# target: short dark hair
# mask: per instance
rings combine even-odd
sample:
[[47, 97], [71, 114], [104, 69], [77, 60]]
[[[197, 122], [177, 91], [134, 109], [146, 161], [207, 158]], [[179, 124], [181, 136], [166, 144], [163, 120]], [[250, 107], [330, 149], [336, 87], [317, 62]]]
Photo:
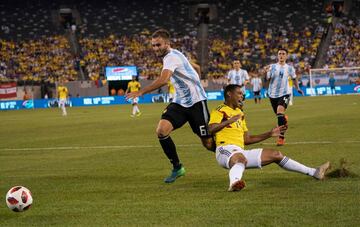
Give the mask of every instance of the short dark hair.
[[170, 34], [167, 30], [163, 29], [160, 29], [156, 31], [152, 34], [152, 38], [159, 38], [159, 37], [164, 39], [166, 40], [170, 40], [171, 36], [170, 38]]
[[279, 47], [278, 49], [278, 53], [280, 51], [285, 51], [286, 53], [287, 54], [288, 54], [288, 50], [287, 49], [283, 47]]
[[224, 97], [226, 101], [227, 97], [227, 93], [229, 92], [233, 92], [235, 89], [243, 87], [240, 85], [234, 84], [231, 84], [227, 85], [224, 89]]

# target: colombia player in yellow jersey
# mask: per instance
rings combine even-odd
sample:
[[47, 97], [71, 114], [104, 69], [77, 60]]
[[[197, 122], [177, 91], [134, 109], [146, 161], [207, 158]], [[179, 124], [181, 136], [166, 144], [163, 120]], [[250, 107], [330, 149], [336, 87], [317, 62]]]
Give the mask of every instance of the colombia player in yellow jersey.
[[[131, 92], [135, 92], [140, 90], [141, 86], [139, 82], [137, 81], [136, 80], [136, 76], [133, 76], [131, 81], [128, 84], [127, 89], [125, 93], [126, 94], [130, 93]], [[137, 97], [136, 97], [132, 99], [132, 107], [133, 105], [131, 117], [140, 116], [141, 114], [141, 113], [138, 106], [138, 102], [139, 98]]]
[[230, 182], [229, 191], [238, 191], [245, 187], [245, 182], [241, 179], [245, 168], [260, 168], [271, 163], [276, 163], [281, 167], [287, 170], [302, 173], [313, 177], [319, 180], [323, 180], [326, 172], [331, 164], [327, 162], [317, 168], [310, 168], [283, 155], [280, 151], [264, 148], [245, 150], [245, 145], [256, 143], [267, 139], [271, 137], [277, 137], [284, 130], [286, 126], [281, 126], [274, 128], [269, 131], [259, 135], [250, 135], [249, 131], [247, 127], [244, 113], [241, 109], [243, 97], [241, 86], [237, 85], [228, 85], [224, 91], [225, 102], [217, 107], [210, 115], [209, 130], [215, 137], [216, 147], [216, 158], [219, 164], [225, 168], [230, 169], [229, 174]]
[[62, 81], [60, 81], [58, 86], [57, 91], [59, 102], [59, 107], [61, 108], [63, 117], [64, 116], [67, 116], [66, 105], [66, 101], [68, 97], [68, 91], [67, 87], [65, 87]]
[[170, 79], [167, 84], [168, 86], [168, 99], [170, 103], [174, 100], [175, 96], [175, 90], [174, 86], [171, 82]]
[[293, 104], [293, 81], [289, 76], [288, 81], [290, 89], [289, 104], [291, 107]]

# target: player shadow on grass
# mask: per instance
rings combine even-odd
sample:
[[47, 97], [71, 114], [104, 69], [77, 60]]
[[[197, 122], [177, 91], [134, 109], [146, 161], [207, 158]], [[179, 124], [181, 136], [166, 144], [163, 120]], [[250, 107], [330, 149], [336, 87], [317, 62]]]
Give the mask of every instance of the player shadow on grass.
[[358, 175], [350, 171], [349, 168], [350, 164], [353, 164], [351, 163], [350, 163], [343, 158], [339, 160], [339, 164], [340, 164], [339, 168], [337, 168], [326, 174], [326, 177], [329, 178], [346, 178], [350, 177], [353, 178], [358, 177]]

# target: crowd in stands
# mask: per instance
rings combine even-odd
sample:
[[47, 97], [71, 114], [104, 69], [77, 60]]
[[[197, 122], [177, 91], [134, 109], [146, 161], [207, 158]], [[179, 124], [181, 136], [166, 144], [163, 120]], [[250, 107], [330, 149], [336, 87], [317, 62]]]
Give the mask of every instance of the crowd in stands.
[[69, 45], [66, 39], [62, 36], [54, 36], [52, 37], [48, 37], [36, 40], [25, 41], [17, 43], [12, 41], [0, 40], [0, 80], [31, 81], [35, 82], [46, 81], [52, 83], [59, 80], [66, 80], [68, 81], [77, 79], [77, 73], [75, 69], [75, 60], [69, 50]]
[[[96, 80], [104, 73], [103, 71], [105, 66], [135, 65], [139, 67], [140, 73], [142, 78], [153, 79], [159, 75], [162, 65], [162, 60], [155, 56], [151, 48], [149, 35], [150, 35], [149, 31], [145, 30], [140, 34], [131, 36], [121, 36], [111, 35], [108, 37], [102, 39], [94, 38], [86, 38], [79, 40], [82, 47], [84, 66], [85, 64], [85, 70], [92, 80]], [[173, 47], [191, 55], [195, 55], [195, 49], [197, 42], [195, 37], [185, 36], [173, 38]]]
[[284, 29], [268, 29], [264, 32], [261, 31], [244, 29], [241, 36], [235, 39], [226, 39], [216, 38], [210, 41], [210, 57], [211, 61], [209, 64], [209, 77], [219, 77], [223, 76], [225, 72], [229, 70], [231, 66], [231, 59], [239, 59], [244, 67], [249, 71], [256, 73], [258, 73], [261, 68], [267, 64], [276, 62], [278, 46], [281, 46], [287, 49], [289, 54], [289, 61], [297, 70], [299, 74], [306, 73], [310, 66], [314, 63], [318, 47], [325, 28], [319, 25], [316, 29], [311, 29], [307, 28], [303, 31], [288, 31]]
[[[72, 56], [66, 39], [58, 34], [59, 30], [51, 21], [50, 17], [61, 4], [62, 0], [54, 0], [46, 7], [41, 0], [32, 3], [28, 2], [11, 5], [11, 1], [0, 3], [0, 12], [2, 24], [0, 35], [0, 80], [12, 80], [35, 81], [45, 80], [52, 82], [60, 79], [77, 80], [77, 62], [92, 81], [101, 79], [105, 66], [126, 65], [135, 65], [139, 67], [141, 78], [154, 79], [159, 75], [163, 62], [153, 54], [149, 41], [150, 33], [160, 27], [168, 28], [173, 35], [173, 47], [181, 50], [196, 61], [196, 48], [198, 43], [196, 37], [196, 20], [189, 18], [189, 6], [184, 2], [159, 0], [144, 2], [121, 0], [117, 1], [107, 0], [103, 2], [91, 1], [69, 1], [79, 12], [83, 22], [77, 29], [81, 51], [81, 56]], [[225, 0], [215, 2], [217, 9], [217, 18], [209, 23], [209, 60], [207, 77], [220, 83], [226, 83], [224, 76], [230, 68], [233, 59], [239, 59], [245, 69], [251, 73], [260, 73], [263, 66], [276, 62], [277, 47], [282, 46], [289, 50], [289, 62], [294, 65], [299, 75], [306, 74], [315, 60], [318, 48], [327, 26], [323, 2], [314, 0], [289, 2], [285, 0], [274, 1], [270, 6], [266, 0], [251, 0], [245, 1]], [[360, 66], [359, 52], [360, 44], [359, 18], [343, 21], [337, 24], [328, 55], [326, 67]], [[20, 39], [22, 41], [12, 41], [9, 37]], [[25, 39], [31, 37], [36, 39]]]
[[332, 38], [331, 43], [327, 55], [326, 67], [329, 68], [354, 67], [360, 67], [360, 19], [359, 18], [355, 19], [343, 19], [335, 25], [335, 33]]

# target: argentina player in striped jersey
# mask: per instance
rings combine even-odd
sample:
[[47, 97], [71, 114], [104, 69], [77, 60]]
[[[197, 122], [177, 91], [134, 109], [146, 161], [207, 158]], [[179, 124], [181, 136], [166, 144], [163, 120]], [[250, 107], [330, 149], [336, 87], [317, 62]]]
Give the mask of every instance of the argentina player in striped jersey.
[[[287, 127], [287, 117], [285, 114], [286, 109], [288, 105], [292, 87], [289, 86], [288, 79], [289, 77], [293, 80], [295, 87], [300, 94], [304, 95], [302, 90], [299, 88], [298, 81], [296, 76], [294, 67], [286, 63], [287, 58], [288, 54], [287, 50], [283, 48], [279, 48], [278, 53], [278, 61], [276, 64], [272, 64], [266, 67], [265, 68], [267, 72], [266, 78], [269, 82], [268, 90], [268, 94], [274, 112], [277, 116], [279, 126], [286, 125]], [[285, 144], [285, 132], [282, 132], [278, 138], [277, 143], [278, 146], [281, 146]]]
[[175, 95], [172, 102], [166, 108], [163, 112], [161, 119], [158, 124], [156, 131], [159, 141], [165, 154], [173, 166], [171, 173], [164, 181], [167, 183], [172, 183], [179, 177], [185, 175], [185, 170], [179, 159], [178, 155], [176, 151], [176, 147], [170, 136], [171, 132], [181, 127], [188, 121], [193, 132], [199, 136], [204, 146], [209, 150], [215, 151], [215, 144], [212, 137], [208, 131], [209, 112], [207, 106], [207, 99], [206, 94], [200, 82], [199, 72], [195, 70], [200, 68], [190, 61], [179, 51], [170, 47], [170, 35], [168, 31], [161, 29], [153, 33], [151, 41], [152, 48], [157, 56], [163, 58], [163, 68], [160, 76], [154, 82], [138, 91], [130, 93], [126, 95], [126, 99], [138, 97], [155, 90], [167, 84], [169, 80], [169, 78], [175, 89]]
[[254, 74], [251, 80], [251, 82], [250, 82], [253, 88], [254, 98], [255, 104], [261, 102], [261, 96], [262, 82], [261, 77], [260, 79], [257, 73], [255, 74]]
[[232, 63], [233, 67], [234, 68], [227, 73], [228, 84], [234, 84], [242, 86], [242, 89], [245, 95], [246, 86], [248, 82], [249, 84], [249, 76], [247, 70], [241, 68], [242, 65], [241, 64], [240, 60], [235, 59]]

